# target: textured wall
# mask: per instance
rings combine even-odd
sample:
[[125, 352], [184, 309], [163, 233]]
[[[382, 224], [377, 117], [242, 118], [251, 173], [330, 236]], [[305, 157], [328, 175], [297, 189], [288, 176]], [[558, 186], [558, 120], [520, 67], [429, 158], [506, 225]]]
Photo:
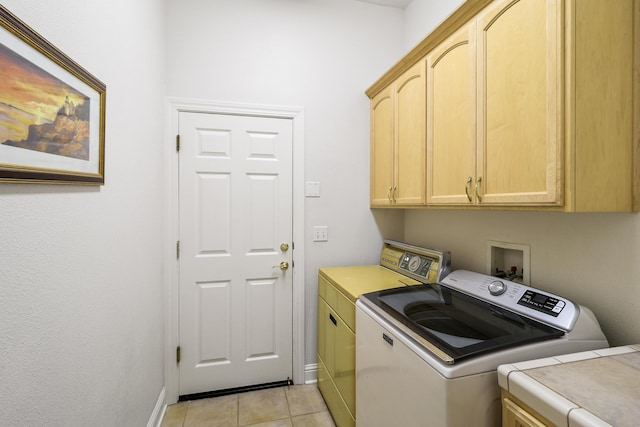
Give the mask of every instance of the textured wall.
[[164, 87], [164, 6], [160, 0], [125, 1], [71, 0], [60, 2], [45, 2], [33, 0], [3, 0], [2, 4], [107, 85], [106, 144], [106, 186], [93, 187], [0, 184], [0, 394], [0, 423], [4, 426], [146, 426], [163, 387], [163, 352], [162, 199], [162, 123]]

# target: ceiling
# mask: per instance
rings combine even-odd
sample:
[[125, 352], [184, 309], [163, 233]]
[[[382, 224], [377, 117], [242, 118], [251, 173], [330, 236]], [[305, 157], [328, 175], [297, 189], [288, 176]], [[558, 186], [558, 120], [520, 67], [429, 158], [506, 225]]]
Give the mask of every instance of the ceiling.
[[357, 0], [360, 1], [375, 4], [398, 8], [403, 9], [405, 9], [409, 3], [413, 0]]

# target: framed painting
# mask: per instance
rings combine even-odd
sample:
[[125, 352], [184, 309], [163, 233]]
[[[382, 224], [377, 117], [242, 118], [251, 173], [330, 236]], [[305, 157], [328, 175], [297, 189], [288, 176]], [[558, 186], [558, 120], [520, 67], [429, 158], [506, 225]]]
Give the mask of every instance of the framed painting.
[[104, 159], [106, 91], [105, 85], [7, 10], [0, 4], [0, 181], [9, 182], [102, 185], [104, 181]]

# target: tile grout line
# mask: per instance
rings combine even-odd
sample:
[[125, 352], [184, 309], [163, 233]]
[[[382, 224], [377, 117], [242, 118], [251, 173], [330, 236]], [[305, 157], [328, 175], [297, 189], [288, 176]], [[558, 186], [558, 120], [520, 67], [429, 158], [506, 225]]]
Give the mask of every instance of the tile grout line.
[[287, 405], [287, 408], [290, 420], [292, 425], [293, 425], [293, 419], [292, 421], [293, 416], [292, 415], [288, 397], [287, 390], [290, 390], [290, 385], [288, 385], [287, 384], [286, 389], [283, 390], [285, 398], [285, 401]]
[[[293, 419], [294, 417], [291, 406], [291, 398], [294, 397], [294, 402], [297, 396], [296, 392], [298, 392], [302, 395], [306, 395], [308, 394], [305, 388], [288, 385], [280, 388], [281, 391], [284, 395], [285, 403], [287, 406], [287, 417], [281, 419], [282, 421], [289, 420], [291, 426], [294, 425]], [[295, 415], [298, 416], [309, 416], [320, 413], [328, 412], [328, 409], [321, 395], [320, 396], [324, 404], [322, 408], [313, 406], [305, 409], [303, 413]], [[191, 408], [193, 401], [187, 401], [185, 411], [178, 424], [181, 427], [188, 427], [187, 420], [191, 411], [196, 409]], [[240, 395], [239, 393], [234, 395], [235, 401], [234, 405], [236, 410], [236, 420], [235, 427], [241, 426], [240, 422], [241, 410], [239, 405]], [[247, 424], [245, 427], [253, 426], [255, 424]], [[333, 420], [330, 414], [329, 415], [332, 422]]]
[[191, 405], [191, 401], [188, 401], [187, 403], [187, 407], [185, 413], [184, 411], [184, 416], [182, 422], [182, 427], [185, 427], [186, 422], [189, 410]]

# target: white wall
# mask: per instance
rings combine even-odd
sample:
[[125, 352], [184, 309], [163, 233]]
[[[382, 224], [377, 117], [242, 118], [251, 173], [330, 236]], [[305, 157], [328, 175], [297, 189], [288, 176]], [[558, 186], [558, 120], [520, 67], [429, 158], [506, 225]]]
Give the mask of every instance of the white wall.
[[164, 357], [162, 245], [162, 165], [164, 73], [164, 8], [161, 0], [68, 0], [61, 2], [30, 0], [2, 0], [2, 4], [107, 85], [106, 138], [106, 186], [100, 187], [0, 184], [0, 410], [0, 424], [8, 426], [146, 426], [163, 388]]
[[[243, 0], [225, 1], [193, 0], [189, 2], [168, 0], [167, 18], [168, 95], [172, 96], [243, 103], [303, 107], [305, 112], [305, 165], [294, 165], [305, 168], [306, 180], [321, 182], [321, 198], [306, 198], [305, 279], [306, 305], [306, 364], [316, 362], [317, 271], [322, 266], [376, 263], [382, 243], [377, 224], [368, 208], [369, 158], [369, 103], [364, 91], [400, 58], [402, 47], [402, 11], [355, 1], [333, 0]], [[325, 243], [311, 243], [312, 225], [328, 225], [329, 241]], [[384, 228], [388, 215], [382, 213], [379, 220]]]
[[[438, 211], [408, 210], [405, 214], [405, 236], [413, 243], [451, 249], [453, 267], [485, 272], [486, 262], [486, 240], [506, 241], [531, 245], [531, 285], [568, 297], [593, 310], [612, 346], [640, 343], [640, 218], [639, 213], [576, 214], [562, 213], [485, 211]], [[447, 16], [462, 3], [457, 0], [414, 0], [405, 11], [405, 36], [418, 41], [432, 30], [436, 23], [430, 16]], [[412, 13], [419, 9], [420, 13]]]
[[640, 213], [603, 213], [583, 214], [540, 212], [471, 211], [408, 211], [405, 215], [405, 234], [411, 237], [412, 243], [434, 246], [449, 249], [452, 253], [452, 268], [486, 272], [487, 240], [496, 240], [530, 245], [531, 285], [569, 298], [593, 310], [612, 346], [640, 343], [640, 240]]
[[406, 7], [404, 15], [404, 46], [406, 51], [408, 51], [421, 41], [429, 32], [443, 21], [457, 8], [465, 1], [463, 0], [414, 0]]

